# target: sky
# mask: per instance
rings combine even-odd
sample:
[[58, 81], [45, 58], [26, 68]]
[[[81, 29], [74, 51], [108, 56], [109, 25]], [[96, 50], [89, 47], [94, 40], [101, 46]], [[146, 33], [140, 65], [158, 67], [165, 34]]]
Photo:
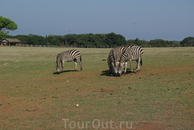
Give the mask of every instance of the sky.
[[124, 36], [126, 40], [138, 38], [141, 40], [147, 40], [147, 41], [156, 39], [171, 40], [181, 41], [185, 38], [190, 36], [194, 37], [194, 0], [16, 0], [5, 0], [1, 3], [0, 12], [0, 16], [8, 18], [15, 22], [18, 26], [18, 29], [14, 31], [9, 31], [9, 35], [27, 35], [32, 34], [44, 36], [51, 35], [83, 34], [89, 33], [98, 34], [105, 34], [113, 32]]

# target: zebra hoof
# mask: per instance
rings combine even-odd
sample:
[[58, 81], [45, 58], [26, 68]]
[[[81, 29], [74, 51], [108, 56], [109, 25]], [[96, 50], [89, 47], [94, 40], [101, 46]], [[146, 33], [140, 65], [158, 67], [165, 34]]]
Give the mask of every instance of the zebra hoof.
[[133, 72], [135, 73], [136, 74], [141, 70], [137, 70]]
[[116, 73], [118, 74], [115, 74], [115, 76], [119, 77], [123, 74], [120, 73]]

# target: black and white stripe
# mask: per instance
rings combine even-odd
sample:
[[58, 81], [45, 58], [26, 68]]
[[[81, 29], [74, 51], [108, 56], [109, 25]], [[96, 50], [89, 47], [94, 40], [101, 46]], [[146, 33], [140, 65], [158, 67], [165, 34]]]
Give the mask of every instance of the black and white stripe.
[[117, 76], [119, 63], [122, 53], [124, 52], [126, 48], [123, 46], [119, 46], [121, 47], [117, 47], [110, 50], [107, 60], [109, 69], [110, 75], [114, 75]]
[[62, 71], [63, 73], [64, 66], [64, 62], [69, 62], [74, 61], [75, 65], [75, 70], [77, 70], [77, 64], [78, 62], [80, 66], [80, 70], [82, 70], [82, 59], [80, 51], [76, 50], [72, 49], [74, 50], [65, 51], [58, 54], [56, 58], [56, 70], [59, 74], [60, 69], [60, 65], [61, 65]]
[[130, 70], [133, 71], [132, 66], [132, 61], [136, 61], [137, 63], [136, 70], [137, 72], [140, 71], [140, 64], [142, 67], [142, 59], [143, 53], [144, 53], [142, 48], [140, 46], [134, 45], [129, 45], [131, 46], [127, 46], [126, 45], [125, 50], [122, 54], [119, 62], [118, 73], [118, 75], [121, 75], [124, 70], [124, 73], [126, 73], [127, 67], [127, 63], [129, 60], [130, 64]]

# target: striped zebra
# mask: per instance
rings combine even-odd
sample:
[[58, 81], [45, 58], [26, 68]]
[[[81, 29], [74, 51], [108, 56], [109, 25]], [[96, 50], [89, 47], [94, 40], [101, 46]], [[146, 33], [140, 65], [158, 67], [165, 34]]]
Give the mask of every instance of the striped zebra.
[[133, 73], [132, 65], [132, 61], [136, 61], [137, 62], [136, 71], [136, 72], [140, 71], [140, 64], [142, 67], [142, 62], [143, 50], [140, 46], [134, 45], [130, 45], [125, 47], [125, 51], [122, 53], [119, 63], [118, 71], [118, 75], [121, 75], [123, 72], [123, 70], [125, 74], [126, 73], [127, 67], [127, 63], [129, 60], [130, 64], [130, 69]]
[[117, 47], [110, 50], [107, 60], [108, 64], [109, 70], [110, 75], [115, 75], [116, 77], [118, 73], [118, 69], [120, 58], [122, 54], [125, 50], [126, 48], [123, 46], [119, 46], [121, 47]]
[[72, 49], [74, 50], [65, 51], [58, 54], [56, 58], [56, 70], [59, 74], [60, 68], [60, 64], [62, 69], [61, 73], [62, 71], [63, 73], [64, 66], [64, 62], [69, 62], [74, 61], [75, 65], [75, 70], [77, 70], [77, 64], [78, 62], [80, 66], [80, 70], [82, 70], [82, 59], [80, 51], [76, 50]]

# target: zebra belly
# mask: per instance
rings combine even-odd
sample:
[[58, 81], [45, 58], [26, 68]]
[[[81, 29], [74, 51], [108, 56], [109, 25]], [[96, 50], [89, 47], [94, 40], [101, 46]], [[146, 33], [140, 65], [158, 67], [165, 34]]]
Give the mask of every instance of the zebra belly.
[[65, 61], [68, 62], [72, 62], [74, 60], [67, 60], [69, 61]]

